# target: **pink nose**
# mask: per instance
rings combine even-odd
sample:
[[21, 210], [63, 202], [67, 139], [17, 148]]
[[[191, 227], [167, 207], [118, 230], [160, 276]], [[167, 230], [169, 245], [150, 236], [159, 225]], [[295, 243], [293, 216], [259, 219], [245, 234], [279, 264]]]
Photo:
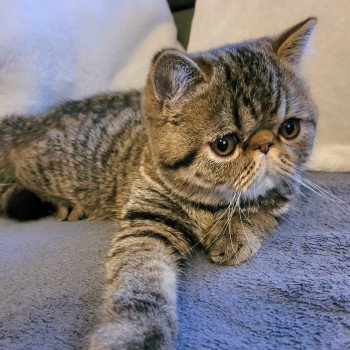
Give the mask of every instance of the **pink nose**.
[[269, 150], [273, 143], [269, 142], [265, 143], [259, 146], [258, 148], [262, 153], [266, 154], [270, 151]]

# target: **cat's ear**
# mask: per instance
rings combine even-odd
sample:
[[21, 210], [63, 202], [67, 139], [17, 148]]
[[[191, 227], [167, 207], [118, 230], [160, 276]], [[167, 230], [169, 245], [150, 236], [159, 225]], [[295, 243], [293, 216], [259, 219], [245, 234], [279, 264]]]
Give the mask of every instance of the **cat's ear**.
[[295, 25], [284, 32], [277, 36], [272, 38], [272, 47], [277, 56], [280, 60], [285, 61], [295, 66], [298, 66], [300, 62], [306, 46], [310, 38], [317, 21], [316, 17], [310, 17], [305, 20]]
[[175, 101], [182, 97], [197, 85], [206, 80], [205, 72], [201, 69], [198, 63], [187, 54], [175, 49], [165, 49], [154, 56], [150, 77], [156, 99], [160, 102], [164, 102], [166, 100]]

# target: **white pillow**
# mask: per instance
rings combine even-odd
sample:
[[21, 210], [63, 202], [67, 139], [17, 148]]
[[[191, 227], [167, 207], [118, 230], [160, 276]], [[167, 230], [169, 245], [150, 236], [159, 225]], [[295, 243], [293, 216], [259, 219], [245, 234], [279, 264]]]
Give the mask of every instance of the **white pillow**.
[[335, 1], [327, 0], [262, 0], [197, 0], [188, 49], [190, 51], [203, 50], [230, 42], [236, 42], [246, 39], [278, 33], [310, 16], [317, 16], [319, 20], [312, 38], [312, 46], [305, 55], [303, 62], [303, 71], [310, 85], [311, 91], [319, 110], [319, 125], [313, 154], [308, 169], [331, 171], [350, 171], [350, 4], [349, 0], [339, 0]]
[[115, 90], [143, 87], [151, 57], [158, 50], [164, 47], [179, 45], [176, 39], [176, 28], [166, 0], [138, 0], [137, 2], [125, 0], [41, 0], [32, 1], [23, 0], [0, 0], [0, 118], [10, 114], [29, 114], [41, 112], [62, 100], [77, 99], [93, 94]]

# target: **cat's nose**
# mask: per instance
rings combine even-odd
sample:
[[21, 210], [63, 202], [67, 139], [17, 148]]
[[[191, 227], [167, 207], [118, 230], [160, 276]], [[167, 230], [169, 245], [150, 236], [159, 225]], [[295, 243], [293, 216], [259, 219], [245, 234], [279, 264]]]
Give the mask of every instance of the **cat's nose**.
[[269, 151], [271, 147], [275, 142], [276, 138], [275, 134], [270, 130], [264, 129], [266, 130], [260, 130], [253, 134], [251, 137], [248, 141], [247, 148], [251, 150], [258, 150], [262, 153], [266, 155]]
[[273, 144], [272, 142], [269, 142], [265, 143], [259, 146], [258, 149], [263, 153], [266, 155], [268, 153], [270, 148]]

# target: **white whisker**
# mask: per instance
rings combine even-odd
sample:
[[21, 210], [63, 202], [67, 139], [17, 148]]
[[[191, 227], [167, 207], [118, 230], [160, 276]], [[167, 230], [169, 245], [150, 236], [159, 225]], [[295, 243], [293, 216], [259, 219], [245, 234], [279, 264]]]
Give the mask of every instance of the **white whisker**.
[[310, 186], [320, 191], [326, 195], [330, 196], [332, 198], [336, 201], [342, 204], [347, 205], [347, 203], [346, 203], [337, 197], [332, 193], [331, 192], [326, 190], [309, 179], [305, 177], [303, 178], [298, 175], [297, 177], [298, 177], [303, 181], [307, 182]]
[[[277, 172], [279, 176], [283, 178], [290, 188], [296, 186], [290, 182], [286, 179], [292, 180], [291, 181], [296, 183], [302, 187], [307, 189], [318, 196], [334, 204], [347, 214], [349, 209], [349, 205], [340, 199], [328, 190], [326, 190], [309, 179], [304, 176], [302, 176], [292, 169], [287, 169], [281, 165]], [[307, 198], [303, 192], [299, 190], [299, 192], [303, 197]]]

